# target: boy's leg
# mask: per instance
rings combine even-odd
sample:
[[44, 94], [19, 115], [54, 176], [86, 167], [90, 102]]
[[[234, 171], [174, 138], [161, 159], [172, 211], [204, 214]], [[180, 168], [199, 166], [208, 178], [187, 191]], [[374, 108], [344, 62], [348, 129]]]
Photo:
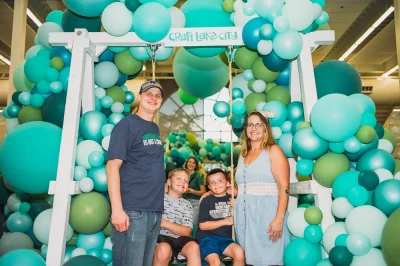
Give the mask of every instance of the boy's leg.
[[205, 261], [211, 266], [220, 266], [222, 265], [221, 260], [218, 254], [214, 253], [211, 254], [204, 258]]
[[146, 241], [143, 245], [144, 251], [143, 260], [143, 264], [142, 262], [141, 266], [151, 266], [152, 264], [158, 236], [160, 232], [160, 228], [162, 213], [156, 212], [146, 212], [147, 218], [145, 222], [146, 226], [146, 231], [145, 229], [146, 237], [147, 235]]
[[159, 266], [163, 265], [168, 266], [169, 262], [171, 261], [172, 255], [173, 255], [171, 245], [165, 242], [160, 242], [156, 247], [153, 262], [153, 266]]
[[245, 264], [245, 256], [244, 251], [239, 245], [235, 243], [231, 243], [224, 249], [223, 254], [224, 255], [229, 257], [232, 258], [234, 266], [244, 266]]
[[199, 240], [200, 249], [201, 261], [203, 265], [207, 263], [211, 266], [218, 266], [222, 265], [221, 263], [218, 244], [218, 240], [217, 242], [218, 237], [206, 237]]
[[181, 242], [182, 246], [180, 253], [187, 259], [187, 265], [190, 266], [199, 266], [201, 265], [200, 252], [200, 248], [197, 242], [193, 239], [189, 237], [181, 237], [177, 239], [177, 242]]

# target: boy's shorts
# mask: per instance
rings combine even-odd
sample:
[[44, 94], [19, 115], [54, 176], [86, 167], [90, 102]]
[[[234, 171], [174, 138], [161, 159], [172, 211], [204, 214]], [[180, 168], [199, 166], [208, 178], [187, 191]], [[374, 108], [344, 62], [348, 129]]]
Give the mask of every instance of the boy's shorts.
[[184, 236], [183, 236], [176, 238], [168, 236], [163, 235], [159, 235], [157, 241], [157, 243], [165, 243], [169, 244], [172, 250], [173, 256], [171, 259], [172, 261], [174, 257], [180, 262], [182, 262], [186, 261], [186, 258], [180, 254], [181, 251], [186, 244], [192, 241], [196, 242], [198, 244], [197, 240], [190, 237]]
[[231, 244], [235, 243], [231, 238], [218, 236], [211, 236], [209, 237], [205, 237], [199, 240], [200, 246], [200, 252], [202, 261], [202, 265], [207, 265], [207, 263], [204, 259], [209, 255], [214, 253], [218, 254], [219, 257], [225, 257], [223, 253], [227, 247]]

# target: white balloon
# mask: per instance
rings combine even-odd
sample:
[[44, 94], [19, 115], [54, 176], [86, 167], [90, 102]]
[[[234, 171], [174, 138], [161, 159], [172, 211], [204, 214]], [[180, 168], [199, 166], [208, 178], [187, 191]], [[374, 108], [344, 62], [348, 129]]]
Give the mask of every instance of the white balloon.
[[382, 251], [376, 248], [371, 248], [369, 252], [365, 255], [361, 256], [354, 256], [352, 262], [350, 266], [385, 266], [387, 265], [385, 261], [383, 256]]
[[284, 6], [282, 10], [282, 15], [289, 20], [290, 28], [295, 30], [300, 31], [304, 30], [310, 26], [314, 20], [314, 14], [313, 5], [310, 0], [298, 0], [292, 1], [287, 2]]
[[84, 177], [86, 178], [81, 179], [79, 183], [79, 187], [82, 192], [86, 193], [92, 191], [94, 188], [94, 183], [92, 179], [88, 177]]
[[381, 168], [383, 169], [379, 169], [375, 170], [375, 171], [379, 178], [379, 181], [380, 183], [386, 180], [393, 179], [393, 175], [389, 170], [385, 169]]
[[320, 17], [322, 12], [322, 8], [319, 4], [315, 3], [313, 3], [313, 10], [314, 16], [314, 20]]
[[83, 255], [86, 255], [87, 253], [85, 249], [81, 248], [77, 248], [73, 250], [71, 254], [71, 258]]
[[346, 197], [342, 197], [334, 200], [332, 203], [331, 209], [332, 213], [333, 214], [337, 217], [342, 219], [347, 217], [348, 213], [355, 207], [353, 205], [349, 203], [349, 202]]
[[168, 8], [171, 18], [171, 28], [184, 28], [186, 23], [186, 18], [183, 12], [178, 8], [174, 6]]
[[258, 111], [262, 111], [263, 108], [266, 103], [267, 102], [259, 102], [256, 106], [256, 110]]
[[75, 159], [77, 164], [86, 168], [87, 169], [91, 168], [91, 166], [88, 161], [88, 158], [90, 154], [94, 151], [104, 152], [101, 146], [96, 142], [92, 140], [84, 140], [77, 145], [76, 152], [76, 159]]
[[102, 146], [104, 150], [108, 151], [110, 140], [110, 136], [107, 136], [103, 138], [102, 142]]
[[98, 87], [95, 89], [95, 96], [96, 96], [100, 99], [104, 97], [105, 95], [106, 97], [106, 92], [104, 88]]
[[394, 179], [400, 180], [400, 172], [399, 172], [395, 174]]
[[287, 224], [289, 230], [291, 234], [295, 236], [295, 237], [302, 238], [304, 237], [304, 229], [309, 225], [306, 221], [304, 217], [304, 215], [306, 208], [297, 208], [297, 209], [290, 213], [288, 217]]
[[247, 99], [245, 98], [251, 93], [253, 92], [248, 89], [248, 81], [245, 80], [243, 76], [243, 74], [239, 74], [234, 77], [232, 81], [233, 87], [233, 88], [235, 87], [240, 88], [243, 92], [243, 99]]
[[258, 93], [262, 93], [264, 92], [266, 88], [266, 84], [264, 80], [257, 80], [253, 82], [253, 88], [254, 92]]
[[107, 249], [112, 250], [112, 245], [113, 245], [111, 241], [110, 237], [107, 237], [105, 240], [103, 247], [103, 249]]
[[258, 17], [258, 15], [256, 14], [251, 15], [253, 16], [247, 16], [243, 11], [244, 3], [241, 1], [235, 1], [234, 6], [235, 13], [234, 18], [234, 22], [235, 26], [239, 27], [243, 27], [248, 21], [254, 18]]
[[273, 48], [273, 44], [271, 40], [260, 40], [257, 45], [257, 51], [262, 55], [267, 55], [271, 53]]
[[331, 249], [335, 246], [335, 241], [337, 237], [338, 236], [342, 234], [347, 234], [346, 228], [344, 222], [334, 222], [336, 223], [330, 225], [325, 231], [323, 235], [323, 239], [322, 241], [324, 248], [327, 253], [329, 253]]
[[394, 149], [392, 144], [389, 140], [383, 139], [381, 139], [379, 140], [378, 149], [384, 150], [390, 153], [390, 154], [392, 153]]
[[101, 20], [104, 30], [111, 35], [118, 37], [127, 34], [130, 30], [132, 26], [133, 22], [133, 14], [123, 3], [119, 2], [114, 2], [107, 6], [104, 10], [101, 16]]
[[280, 127], [272, 127], [271, 130], [272, 130], [272, 134], [275, 140], [280, 138], [281, 137], [283, 132], [282, 131]]

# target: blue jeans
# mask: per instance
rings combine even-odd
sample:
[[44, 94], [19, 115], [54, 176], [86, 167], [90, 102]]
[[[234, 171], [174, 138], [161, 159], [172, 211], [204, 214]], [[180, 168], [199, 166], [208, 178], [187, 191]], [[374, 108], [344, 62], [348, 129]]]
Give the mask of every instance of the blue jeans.
[[160, 228], [162, 213], [156, 212], [130, 211], [126, 211], [126, 212], [130, 219], [130, 224], [128, 230], [122, 233], [117, 231], [113, 225], [111, 229], [111, 241], [113, 244], [113, 266], [151, 266], [152, 264], [154, 253]]

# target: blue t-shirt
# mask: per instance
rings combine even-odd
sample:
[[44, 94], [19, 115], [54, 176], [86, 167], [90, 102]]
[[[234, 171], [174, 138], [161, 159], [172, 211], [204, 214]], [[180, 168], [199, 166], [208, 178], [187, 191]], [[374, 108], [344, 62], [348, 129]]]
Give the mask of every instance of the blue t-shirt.
[[[224, 219], [231, 216], [231, 210], [230, 199], [231, 197], [228, 193], [226, 196], [220, 197], [215, 197], [213, 194], [203, 199], [200, 205], [199, 218], [198, 222], [201, 223], [209, 221], [216, 221]], [[202, 230], [199, 228], [197, 229], [196, 236], [197, 239], [201, 239], [205, 237], [214, 236], [219, 236], [223, 237], [232, 238], [232, 226], [224, 226], [211, 230]]]
[[117, 159], [123, 160], [120, 170], [120, 184], [122, 203], [124, 210], [131, 211], [150, 211], [163, 212], [164, 186], [165, 181], [164, 162], [164, 153], [158, 126], [154, 123], [143, 119], [137, 115], [130, 115], [119, 122], [114, 128], [111, 135], [107, 158], [108, 160]]

